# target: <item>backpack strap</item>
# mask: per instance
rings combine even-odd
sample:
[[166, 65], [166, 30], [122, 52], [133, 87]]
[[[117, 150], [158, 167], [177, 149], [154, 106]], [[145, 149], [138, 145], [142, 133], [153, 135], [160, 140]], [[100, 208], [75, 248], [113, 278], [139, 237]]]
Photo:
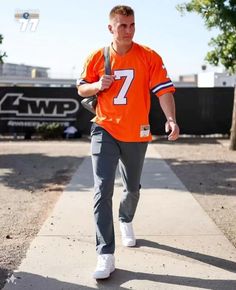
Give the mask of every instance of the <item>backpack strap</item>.
[[107, 75], [111, 75], [111, 71], [110, 58], [110, 47], [108, 46], [106, 47], [104, 47], [104, 51], [105, 67], [105, 74]]

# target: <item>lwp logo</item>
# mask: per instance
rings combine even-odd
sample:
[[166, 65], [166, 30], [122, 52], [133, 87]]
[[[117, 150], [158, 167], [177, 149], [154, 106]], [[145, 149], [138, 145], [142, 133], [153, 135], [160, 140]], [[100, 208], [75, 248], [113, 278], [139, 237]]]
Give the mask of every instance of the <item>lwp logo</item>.
[[15, 20], [19, 22], [20, 24], [20, 31], [24, 32], [28, 30], [28, 31], [35, 32], [38, 26], [39, 22], [39, 11], [35, 10], [31, 10], [25, 11], [21, 10], [23, 11], [16, 11], [15, 16]]
[[51, 117], [55, 118], [56, 117], [62, 118], [62, 117], [66, 118], [75, 114], [79, 109], [79, 103], [77, 100], [68, 98], [40, 98], [26, 97], [21, 93], [6, 93], [0, 101], [0, 116], [6, 115], [5, 119], [9, 119], [7, 116], [11, 115], [10, 120], [12, 116], [17, 117], [41, 117], [46, 118]]

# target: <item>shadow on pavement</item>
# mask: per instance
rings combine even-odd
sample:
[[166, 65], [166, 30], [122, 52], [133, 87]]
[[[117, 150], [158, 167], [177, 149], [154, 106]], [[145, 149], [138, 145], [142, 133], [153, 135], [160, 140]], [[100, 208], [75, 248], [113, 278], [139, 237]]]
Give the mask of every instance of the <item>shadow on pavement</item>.
[[[192, 277], [179, 276], [169, 275], [161, 275], [148, 273], [136, 272], [129, 271], [120, 269], [116, 269], [116, 271], [112, 275], [111, 279], [103, 282], [99, 282], [99, 289], [106, 289], [104, 286], [107, 286], [107, 289], [127, 289], [129, 288], [116, 288], [118, 284], [119, 286], [131, 280], [137, 280], [150, 281], [159, 283], [166, 284], [178, 285], [191, 287], [191, 289], [195, 287], [198, 289], [227, 290], [232, 290], [236, 289], [236, 280], [231, 280], [209, 279], [204, 279]], [[158, 286], [153, 287], [148, 289], [158, 289]]]
[[[164, 159], [164, 160], [186, 187], [188, 191], [203, 194], [213, 194], [236, 195], [236, 163], [234, 162], [207, 161], [207, 160], [198, 161], [190, 160], [186, 161], [175, 159]], [[169, 176], [166, 176], [165, 171], [160, 170], [155, 172], [152, 171], [147, 173], [146, 177], [147, 181], [142, 182], [142, 188], [150, 188], [149, 184], [155, 184], [155, 188], [168, 188], [176, 190], [181, 190], [173, 183], [169, 180]], [[154, 158], [146, 158], [144, 164], [147, 164], [149, 168], [160, 168], [161, 170], [162, 159]], [[144, 173], [145, 171], [145, 165], [144, 166]]]
[[15, 272], [7, 277], [5, 281], [6, 281], [4, 289], [8, 290], [12, 289], [21, 290], [57, 290], [61, 289], [66, 290], [79, 290], [79, 289], [83, 290], [96, 289], [82, 285], [80, 285], [62, 281], [53, 278], [47, 277], [45, 277], [35, 274], [23, 272]]
[[0, 266], [0, 289], [2, 289], [6, 281], [6, 280], [12, 272], [10, 270], [3, 268]]
[[[69, 156], [49, 156], [41, 154], [9, 154], [5, 155], [0, 155], [0, 171], [3, 171], [0, 175], [0, 179], [2, 184], [8, 187], [18, 190], [28, 190], [30, 191], [41, 190], [48, 187], [50, 185], [60, 185], [68, 183], [72, 175], [78, 167], [78, 165], [82, 162], [83, 158], [79, 157]], [[58, 189], [54, 187], [54, 190]]]
[[204, 254], [196, 252], [186, 250], [173, 247], [167, 245], [159, 244], [159, 243], [144, 239], [137, 239], [137, 247], [147, 247], [154, 248], [166, 251], [180, 255], [208, 264], [222, 269], [225, 270], [236, 273], [236, 262]]
[[154, 144], [160, 144], [158, 143], [164, 144], [171, 145], [175, 143], [190, 145], [207, 144], [221, 144], [220, 140], [221, 141], [226, 141], [226, 143], [229, 139], [229, 136], [228, 138], [226, 137], [200, 137], [196, 135], [192, 136], [188, 136], [184, 137], [185, 136], [180, 135], [180, 138], [173, 143], [169, 143], [171, 142], [167, 140], [167, 135], [165, 136], [155, 136], [154, 134], [152, 142]]
[[[236, 280], [208, 279], [181, 276], [152, 274], [150, 273], [136, 272], [120, 269], [116, 269], [116, 271], [111, 275], [110, 279], [102, 280], [98, 280], [94, 287], [77, 284], [58, 280], [54, 278], [40, 276], [40, 275], [23, 272], [16, 272], [10, 277], [11, 279], [6, 282], [6, 290], [14, 289], [19, 290], [46, 290], [44, 289], [51, 290], [61, 289], [66, 290], [76, 290], [109, 289], [116, 290], [114, 289], [130, 289], [130, 287], [128, 288], [123, 284], [133, 280], [148, 281], [165, 284], [178, 285], [191, 287], [199, 289], [226, 290], [232, 290], [236, 289]], [[152, 288], [156, 289], [157, 285]], [[144, 285], [142, 283], [141, 287]]]
[[[30, 191], [46, 189], [49, 185], [58, 185], [58, 190], [60, 190], [60, 185], [68, 183], [72, 175], [77, 169], [83, 158], [71, 156], [48, 156], [41, 154], [9, 154], [0, 156], [0, 171], [3, 170], [0, 179], [2, 184], [8, 187], [19, 190], [21, 189]], [[236, 195], [236, 162], [199, 161], [190, 160], [186, 161], [175, 159], [165, 159], [166, 162], [185, 186], [188, 191], [203, 194], [213, 194]], [[142, 181], [142, 188], [168, 188], [176, 190], [183, 190], [170, 182], [168, 177], [160, 167], [162, 160], [155, 158], [146, 158], [145, 161], [149, 168], [160, 168], [160, 170], [155, 172], [151, 171], [146, 173], [146, 180]], [[72, 191], [86, 191], [93, 186], [92, 168], [90, 168], [91, 172], [88, 172], [88, 177]], [[143, 173], [146, 170], [144, 165]]]

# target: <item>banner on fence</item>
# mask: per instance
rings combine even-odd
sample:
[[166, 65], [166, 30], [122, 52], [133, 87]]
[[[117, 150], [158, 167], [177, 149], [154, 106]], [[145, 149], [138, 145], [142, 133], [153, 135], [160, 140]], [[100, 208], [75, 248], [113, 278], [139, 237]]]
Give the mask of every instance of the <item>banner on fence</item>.
[[[91, 125], [92, 114], [80, 105], [82, 98], [78, 96], [76, 88], [29, 87], [0, 87], [0, 133], [21, 133], [34, 132], [38, 126], [49, 123], [59, 123], [65, 127], [72, 126], [76, 127], [81, 134], [89, 134]], [[180, 128], [181, 134], [199, 135], [200, 134], [212, 134], [216, 133], [223, 134], [229, 134], [231, 124], [234, 92], [234, 88], [177, 88], [175, 95], [176, 109], [177, 118]], [[152, 134], [158, 135], [162, 135], [166, 134], [164, 130], [165, 117], [161, 109], [157, 97], [152, 95], [151, 100], [150, 122]]]
[[9, 132], [14, 133], [31, 131], [43, 124], [55, 122], [67, 127], [77, 122], [78, 117], [80, 110], [80, 101], [75, 89], [68, 90], [68, 88], [39, 88], [31, 87], [33, 88], [10, 87], [8, 88], [0, 89], [0, 132], [5, 133]]

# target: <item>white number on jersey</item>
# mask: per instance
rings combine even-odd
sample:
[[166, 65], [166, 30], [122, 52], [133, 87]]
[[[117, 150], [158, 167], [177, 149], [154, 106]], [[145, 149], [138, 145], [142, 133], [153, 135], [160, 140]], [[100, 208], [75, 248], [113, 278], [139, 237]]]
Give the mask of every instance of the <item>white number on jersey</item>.
[[134, 71], [132, 70], [116, 70], [114, 71], [115, 79], [118, 80], [119, 80], [124, 77], [125, 79], [123, 84], [118, 94], [114, 99], [114, 104], [117, 105], [123, 105], [127, 104], [127, 96], [126, 96], [131, 83], [134, 77]]

